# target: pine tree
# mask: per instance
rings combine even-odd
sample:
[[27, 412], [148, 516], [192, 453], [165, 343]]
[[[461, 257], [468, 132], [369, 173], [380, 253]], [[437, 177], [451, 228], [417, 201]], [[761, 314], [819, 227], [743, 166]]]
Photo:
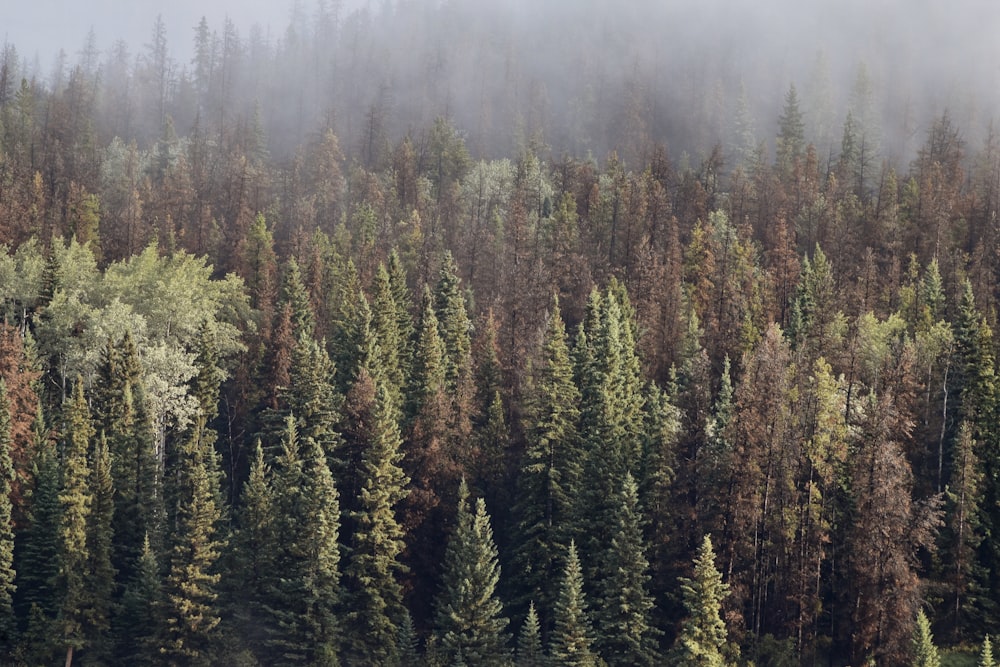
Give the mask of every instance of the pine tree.
[[977, 663], [977, 667], [996, 667], [996, 663], [993, 654], [991, 641], [989, 635], [986, 635], [983, 641], [979, 658]]
[[728, 586], [722, 582], [722, 578], [715, 566], [715, 557], [710, 537], [706, 534], [697, 552], [694, 562], [694, 578], [680, 578], [682, 595], [688, 615], [675, 642], [671, 657], [673, 664], [712, 667], [721, 667], [727, 664], [723, 652], [727, 638], [727, 629], [720, 615], [722, 601], [728, 592]]
[[67, 663], [72, 663], [73, 652], [86, 644], [85, 626], [89, 603], [87, 574], [90, 560], [87, 542], [87, 529], [92, 503], [90, 468], [88, 464], [88, 450], [94, 434], [89, 411], [83, 390], [83, 379], [78, 377], [72, 398], [66, 413], [67, 433], [63, 448], [63, 472], [59, 502], [61, 509], [59, 569], [58, 581], [61, 600], [59, 615], [60, 639], [66, 647]]
[[785, 97], [785, 105], [778, 122], [779, 126], [779, 131], [776, 151], [778, 168], [783, 175], [791, 175], [795, 160], [800, 159], [804, 151], [805, 145], [803, 114], [799, 108], [798, 96], [795, 86], [791, 85]]
[[136, 564], [131, 569], [133, 573], [131, 580], [127, 582], [120, 604], [121, 607], [116, 625], [115, 637], [117, 645], [116, 658], [119, 664], [135, 664], [156, 662], [156, 657], [159, 652], [159, 637], [163, 627], [163, 614], [162, 585], [158, 563], [148, 538], [143, 541], [143, 548]]
[[471, 334], [472, 324], [467, 314], [465, 300], [459, 285], [458, 269], [450, 252], [446, 251], [442, 260], [438, 281], [434, 290], [434, 310], [438, 321], [439, 333], [444, 344], [446, 354], [444, 358], [446, 385], [452, 394], [468, 390], [467, 384], [471, 379]]
[[114, 508], [114, 487], [111, 469], [110, 452], [106, 438], [100, 437], [93, 445], [90, 486], [92, 493], [92, 502], [87, 528], [88, 570], [87, 583], [89, 602], [85, 623], [85, 631], [91, 648], [88, 652], [88, 659], [100, 661], [109, 658], [111, 647], [108, 635], [114, 599], [116, 572], [112, 563], [112, 553], [114, 538], [112, 523]]
[[598, 658], [592, 649], [593, 639], [593, 631], [588, 617], [586, 601], [584, 595], [584, 580], [575, 545], [571, 541], [566, 558], [564, 573], [559, 594], [554, 606], [554, 628], [550, 641], [550, 656], [552, 663], [569, 667], [595, 667], [598, 663]]
[[268, 616], [264, 610], [267, 600], [266, 595], [272, 583], [271, 578], [276, 576], [274, 559], [278, 546], [275, 541], [275, 521], [274, 492], [271, 485], [271, 471], [265, 460], [260, 440], [256, 444], [248, 478], [244, 485], [241, 497], [241, 504], [237, 516], [238, 526], [233, 539], [233, 558], [238, 584], [232, 593], [234, 621], [247, 638], [252, 650], [263, 659], [262, 641], [270, 633], [264, 626]]
[[403, 613], [402, 590], [398, 577], [402, 567], [398, 558], [404, 547], [404, 533], [396, 518], [396, 507], [406, 496], [407, 479], [401, 468], [401, 439], [391, 395], [384, 383], [376, 383], [375, 399], [361, 462], [361, 484], [357, 510], [353, 517], [355, 529], [351, 539], [350, 557], [344, 571], [347, 615], [345, 619], [345, 661], [360, 664], [385, 664], [396, 658], [404, 647], [397, 647]]
[[529, 605], [528, 612], [518, 637], [515, 663], [517, 667], [544, 667], [547, 663], [542, 645], [539, 621], [533, 601]]
[[624, 484], [617, 496], [617, 508], [612, 539], [601, 559], [601, 569], [608, 577], [598, 584], [600, 598], [596, 607], [595, 624], [599, 629], [596, 644], [597, 650], [609, 665], [658, 665], [656, 641], [657, 631], [652, 625], [650, 614], [654, 604], [647, 589], [650, 577], [647, 572], [649, 565], [643, 552], [644, 546], [637, 486], [630, 473], [626, 473]]
[[165, 622], [160, 651], [168, 661], [184, 664], [212, 664], [220, 620], [217, 598], [220, 575], [215, 568], [224, 544], [220, 534], [221, 509], [216, 504], [219, 497], [218, 487], [211, 472], [214, 451], [208, 451], [203, 433], [206, 428], [203, 415], [197, 421], [188, 438], [181, 446], [174, 469], [169, 472], [175, 479], [172, 492], [174, 525], [170, 539], [169, 568], [164, 587], [165, 607]]
[[122, 580], [129, 581], [133, 567], [137, 562], [147, 533], [151, 534], [154, 545], [159, 544], [163, 509], [157, 496], [157, 464], [153, 447], [154, 437], [146, 402], [142, 367], [133, 337], [127, 332], [118, 345], [109, 339], [98, 371], [94, 389], [95, 423], [96, 431], [107, 439], [110, 454], [111, 476], [114, 482], [112, 530], [114, 535], [112, 561]]
[[14, 562], [14, 529], [12, 513], [12, 495], [15, 473], [11, 456], [11, 423], [10, 410], [5, 381], [0, 377], [0, 652], [10, 653], [13, 647], [17, 626], [16, 618], [14, 614], [14, 594], [16, 590]]
[[913, 667], [940, 667], [941, 663], [938, 650], [934, 643], [929, 620], [923, 610], [919, 610], [916, 620], [916, 626], [913, 633], [913, 657], [911, 663]]
[[508, 622], [495, 590], [500, 576], [498, 555], [484, 501], [477, 498], [474, 514], [468, 507], [468, 489], [463, 478], [459, 490], [459, 499], [455, 530], [448, 544], [443, 565], [442, 588], [437, 600], [435, 620], [435, 632], [448, 662], [452, 663], [459, 658], [476, 665], [506, 665], [510, 659], [506, 629]]
[[303, 661], [325, 665], [337, 665], [340, 640], [340, 632], [334, 610], [341, 601], [338, 538], [340, 523], [339, 497], [325, 457], [315, 441], [305, 440], [301, 448], [293, 416], [288, 416], [281, 457], [276, 462], [275, 480], [273, 484], [276, 522], [274, 563], [277, 570], [271, 575], [265, 610], [267, 636], [265, 642], [277, 662]]
[[396, 660], [390, 664], [399, 667], [407, 667], [421, 663], [417, 644], [418, 638], [409, 612], [404, 608], [402, 614], [402, 618], [399, 625], [399, 631], [396, 643], [397, 649], [397, 653]]
[[287, 263], [282, 278], [278, 298], [278, 311], [285, 305], [290, 306], [293, 339], [298, 340], [301, 336], [313, 337], [315, 328], [315, 317], [313, 313], [308, 293], [303, 282], [299, 265], [295, 258], [290, 258]]
[[[409, 337], [412, 333], [412, 323], [407, 331], [402, 331], [401, 318], [392, 290], [392, 279], [384, 264], [379, 264], [375, 278], [371, 325], [378, 348], [378, 364], [385, 376], [386, 386], [397, 414], [401, 416], [403, 408], [403, 393], [409, 382], [408, 373], [410, 342]], [[404, 312], [402, 316], [409, 317], [408, 312]]]
[[579, 392], [574, 382], [564, 326], [559, 310], [558, 301], [554, 301], [537, 367], [533, 369], [526, 391], [523, 423], [527, 447], [522, 457], [515, 498], [512, 570], [519, 573], [514, 588], [515, 609], [522, 613], [530, 600], [537, 600], [542, 611], [542, 628], [549, 629], [562, 567], [562, 548], [569, 540], [569, 523], [574, 500], [580, 489], [580, 453], [576, 427], [579, 416]]

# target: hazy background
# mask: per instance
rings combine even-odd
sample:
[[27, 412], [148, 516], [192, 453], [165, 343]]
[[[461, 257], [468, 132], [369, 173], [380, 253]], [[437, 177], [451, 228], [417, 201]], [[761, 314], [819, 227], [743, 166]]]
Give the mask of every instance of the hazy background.
[[[677, 151], [704, 152], [715, 142], [730, 146], [738, 143], [736, 121], [742, 110], [756, 141], [771, 141], [789, 84], [796, 84], [812, 139], [821, 155], [837, 151], [846, 110], [869, 104], [867, 123], [876, 127], [885, 156], [906, 158], [920, 145], [933, 118], [947, 109], [968, 139], [983, 137], [1000, 106], [1000, 3], [995, 0], [769, 0], [628, 1], [592, 0], [343, 0], [175, 0], [167, 2], [104, 0], [0, 0], [0, 34], [18, 49], [23, 73], [49, 81], [56, 53], [63, 48], [70, 66], [78, 59], [91, 26], [103, 56], [122, 38], [138, 64], [157, 15], [164, 17], [174, 82], [191, 70], [194, 29], [202, 15], [218, 34], [228, 16], [239, 33], [244, 60], [233, 95], [241, 98], [241, 113], [262, 112], [273, 149], [302, 138], [318, 124], [333, 124], [343, 140], [359, 142], [377, 132], [388, 141], [424, 127], [443, 114], [469, 135], [471, 149], [480, 155], [505, 152], [529, 139], [558, 151], [601, 154], [628, 142], [661, 141]], [[335, 28], [318, 27], [313, 18], [322, 13], [336, 17]]]

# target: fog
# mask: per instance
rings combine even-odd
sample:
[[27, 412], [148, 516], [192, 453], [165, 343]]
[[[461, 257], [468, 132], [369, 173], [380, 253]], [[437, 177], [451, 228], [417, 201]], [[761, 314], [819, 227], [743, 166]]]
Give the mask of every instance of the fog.
[[[837, 151], [846, 110], [862, 116], [887, 157], [906, 159], [919, 147], [932, 120], [947, 109], [967, 139], [976, 140], [984, 134], [1000, 108], [1000, 4], [992, 0], [879, 0], [781, 0], [619, 1], [601, 0], [448, 0], [365, 1], [255, 0], [144, 2], [41, 0], [30, 2], [3, 0], [8, 5], [0, 31], [21, 55], [21, 72], [49, 81], [60, 48], [71, 65], [80, 57], [92, 26], [98, 50], [106, 57], [117, 40], [126, 40], [133, 58], [142, 54], [158, 14], [166, 28], [175, 82], [191, 67], [195, 26], [203, 15], [217, 34], [228, 17], [242, 40], [238, 81], [225, 94], [229, 111], [245, 115], [259, 108], [273, 150], [281, 151], [326, 123], [353, 146], [375, 135], [387, 142], [425, 128], [438, 116], [446, 116], [466, 134], [471, 150], [480, 155], [506, 153], [529, 140], [554, 151], [601, 156], [614, 148], [638, 160], [640, 150], [627, 144], [665, 143], [673, 153], [704, 154], [715, 142], [733, 148], [740, 114], [756, 141], [772, 142], [787, 90], [796, 85], [811, 139], [822, 156]], [[193, 119], [179, 108], [171, 113], [180, 127]]]

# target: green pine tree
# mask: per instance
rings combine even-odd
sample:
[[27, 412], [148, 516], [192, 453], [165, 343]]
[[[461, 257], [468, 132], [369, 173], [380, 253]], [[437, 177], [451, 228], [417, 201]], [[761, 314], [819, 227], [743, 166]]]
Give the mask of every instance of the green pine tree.
[[553, 664], [570, 667], [594, 667], [599, 664], [597, 656], [592, 649], [593, 639], [593, 632], [588, 616], [584, 590], [584, 579], [575, 545], [571, 541], [566, 560], [564, 573], [558, 598], [555, 603], [554, 614], [554, 628], [550, 641], [550, 656]]
[[181, 446], [174, 468], [169, 472], [173, 478], [174, 526], [170, 540], [169, 565], [164, 587], [165, 621], [160, 652], [170, 664], [212, 665], [220, 620], [218, 600], [219, 574], [217, 564], [224, 544], [220, 524], [222, 512], [217, 503], [219, 496], [217, 480], [212, 473], [214, 451], [209, 451], [204, 434], [206, 428], [203, 415], [197, 421], [188, 438]]
[[278, 298], [278, 311], [286, 304], [290, 306], [293, 332], [293, 336], [297, 341], [301, 336], [313, 337], [315, 329], [315, 319], [307, 290], [303, 282], [300, 268], [295, 258], [290, 258], [287, 263], [282, 278]]
[[503, 607], [495, 592], [500, 575], [498, 555], [484, 501], [480, 498], [476, 503], [474, 512], [470, 511], [468, 504], [468, 489], [463, 478], [459, 490], [459, 499], [455, 530], [448, 544], [443, 565], [442, 589], [436, 602], [435, 631], [447, 662], [452, 665], [459, 658], [472, 665], [507, 665], [510, 659], [506, 629], [509, 621], [503, 615]]
[[159, 638], [163, 629], [162, 611], [163, 607], [161, 576], [155, 554], [148, 538], [143, 541], [143, 547], [137, 562], [132, 569], [132, 577], [126, 584], [121, 600], [115, 635], [117, 646], [116, 657], [118, 664], [156, 664], [159, 656]]
[[90, 486], [92, 493], [92, 500], [87, 529], [87, 545], [89, 560], [87, 574], [87, 583], [89, 602], [85, 623], [85, 633], [89, 642], [88, 660], [104, 661], [110, 656], [111, 646], [109, 632], [116, 578], [116, 572], [112, 564], [113, 532], [112, 524], [114, 508], [114, 487], [111, 469], [110, 452], [106, 438], [100, 437], [93, 445]]
[[979, 658], [977, 663], [977, 667], [996, 667], [996, 663], [993, 654], [991, 641], [989, 635], [986, 635], [983, 641]]
[[74, 651], [86, 645], [85, 627], [87, 611], [90, 604], [87, 573], [90, 560], [87, 542], [88, 525], [92, 502], [91, 475], [88, 459], [88, 452], [94, 433], [89, 410], [84, 394], [82, 378], [78, 377], [65, 417], [67, 428], [63, 449], [62, 483], [59, 498], [61, 510], [59, 566], [58, 582], [61, 599], [59, 614], [59, 639], [65, 647], [67, 664], [72, 662]]
[[345, 619], [345, 660], [350, 663], [365, 664], [386, 664], [397, 658], [404, 648], [397, 645], [403, 618], [402, 587], [398, 579], [402, 568], [399, 557], [404, 547], [403, 530], [396, 518], [396, 507], [406, 496], [407, 479], [401, 468], [401, 440], [392, 397], [384, 382], [376, 382], [375, 399], [360, 467], [361, 485], [357, 509], [353, 517], [355, 528], [344, 574], [348, 613]]
[[721, 667], [727, 664], [724, 654], [728, 631], [721, 617], [721, 602], [728, 593], [728, 586], [722, 582], [722, 578], [715, 566], [715, 557], [710, 536], [706, 534], [694, 559], [694, 578], [680, 578], [682, 596], [688, 614], [673, 647], [671, 658], [673, 664], [712, 667]]
[[517, 642], [516, 661], [517, 667], [545, 667], [547, 663], [542, 644], [539, 620], [533, 602], [531, 602]]
[[538, 365], [532, 370], [526, 391], [523, 423], [527, 446], [522, 458], [515, 499], [512, 569], [519, 576], [511, 581], [516, 608], [523, 614], [530, 600], [537, 600], [542, 611], [542, 628], [549, 629], [562, 569], [562, 548], [569, 540], [568, 528], [574, 499], [580, 491], [580, 452], [576, 428], [579, 415], [580, 394], [574, 381], [563, 321], [556, 300], [549, 320]]
[[340, 511], [338, 494], [324, 454], [315, 441], [306, 439], [300, 447], [294, 416], [288, 416], [282, 454], [278, 459], [273, 486], [276, 511], [274, 569], [269, 578], [271, 584], [267, 594], [265, 627], [270, 633], [265, 642], [277, 662], [305, 662], [322, 665], [338, 665], [340, 633], [335, 611], [341, 601], [338, 538], [340, 526]]
[[412, 323], [404, 331], [404, 323], [409, 317], [408, 310], [400, 314], [393, 292], [392, 278], [384, 264], [380, 264], [376, 272], [372, 308], [372, 320], [371, 325], [378, 348], [378, 367], [382, 369], [392, 403], [398, 415], [402, 416], [403, 404], [403, 393], [409, 382], [408, 373], [411, 349]]
[[467, 384], [471, 379], [471, 334], [472, 324], [467, 314], [464, 296], [460, 288], [457, 266], [450, 252], [446, 251], [442, 259], [438, 281], [434, 290], [434, 309], [438, 322], [440, 335], [445, 347], [445, 371], [446, 385], [451, 393], [469, 390]]
[[913, 658], [911, 663], [913, 667], [940, 667], [941, 662], [938, 650], [934, 643], [929, 620], [923, 610], [919, 610], [913, 635]]
[[595, 623], [599, 630], [596, 643], [597, 650], [609, 665], [658, 665], [657, 632], [651, 621], [652, 599], [648, 591], [649, 565], [645, 556], [641, 514], [638, 504], [638, 488], [631, 474], [627, 473], [623, 486], [617, 497], [618, 506], [613, 529], [613, 536], [601, 560], [601, 569], [607, 577], [598, 584], [600, 599], [596, 607]]
[[0, 377], [0, 652], [10, 653], [13, 648], [17, 625], [14, 609], [14, 595], [16, 588], [14, 562], [14, 535], [12, 493], [15, 476], [15, 472], [11, 456], [11, 416], [5, 381]]

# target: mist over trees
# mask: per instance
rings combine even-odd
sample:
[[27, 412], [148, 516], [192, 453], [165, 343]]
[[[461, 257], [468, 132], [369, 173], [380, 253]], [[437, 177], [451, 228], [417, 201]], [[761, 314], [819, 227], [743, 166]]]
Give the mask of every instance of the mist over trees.
[[382, 2], [357, 7], [322, 0], [294, 3], [284, 23], [241, 28], [233, 20], [200, 18], [176, 36], [161, 15], [127, 41], [100, 44], [109, 23], [41, 66], [9, 35], [0, 59], [0, 652], [15, 664], [634, 665], [943, 664], [955, 650], [992, 665], [990, 637], [1000, 632], [1000, 446], [997, 348], [1000, 164], [994, 7], [978, 0], [947, 8], [899, 3], [676, 3]]

